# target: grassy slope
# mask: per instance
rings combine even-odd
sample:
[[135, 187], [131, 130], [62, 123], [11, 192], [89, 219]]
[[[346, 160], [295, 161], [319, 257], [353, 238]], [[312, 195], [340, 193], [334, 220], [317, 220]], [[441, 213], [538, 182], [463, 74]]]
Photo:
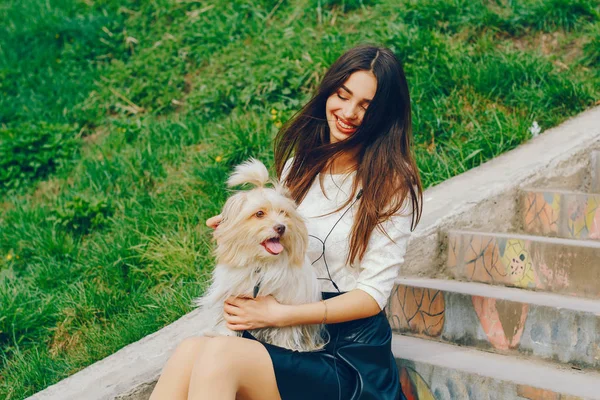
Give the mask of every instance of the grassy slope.
[[279, 126], [305, 101], [331, 62], [347, 47], [366, 40], [390, 46], [402, 58], [411, 88], [417, 160], [427, 187], [473, 167], [531, 138], [528, 129], [535, 120], [544, 130], [594, 104], [600, 96], [600, 18], [592, 0], [510, 1], [390, 1], [251, 0], [187, 2], [173, 0], [133, 1], [8, 0], [0, 9], [0, 148], [0, 165], [9, 172], [0, 178], [0, 397], [12, 399], [25, 397], [165, 325], [190, 310], [189, 301], [201, 292], [211, 265], [209, 237], [203, 225], [205, 218], [217, 212], [226, 194], [222, 183], [230, 167], [251, 155], [269, 161], [272, 155], [270, 141]]

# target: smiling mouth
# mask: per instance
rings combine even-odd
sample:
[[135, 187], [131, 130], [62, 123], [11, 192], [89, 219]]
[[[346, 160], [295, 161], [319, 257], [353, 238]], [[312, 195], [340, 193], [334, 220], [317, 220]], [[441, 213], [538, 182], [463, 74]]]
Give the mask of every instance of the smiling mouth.
[[334, 115], [336, 119], [336, 127], [343, 133], [350, 133], [354, 132], [357, 128], [357, 126], [343, 122], [340, 118], [335, 115]]
[[265, 249], [268, 252], [273, 255], [277, 255], [279, 254], [284, 250], [283, 246], [280, 242], [280, 241], [279, 237], [275, 237], [266, 240], [260, 243]]

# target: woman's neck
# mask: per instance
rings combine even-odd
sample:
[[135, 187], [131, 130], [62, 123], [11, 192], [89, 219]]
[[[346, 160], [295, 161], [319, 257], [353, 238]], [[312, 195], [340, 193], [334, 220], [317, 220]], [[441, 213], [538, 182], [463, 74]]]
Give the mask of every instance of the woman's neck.
[[350, 172], [356, 170], [357, 164], [356, 159], [357, 151], [347, 151], [336, 156], [329, 165], [326, 166], [324, 172], [332, 174], [342, 174]]

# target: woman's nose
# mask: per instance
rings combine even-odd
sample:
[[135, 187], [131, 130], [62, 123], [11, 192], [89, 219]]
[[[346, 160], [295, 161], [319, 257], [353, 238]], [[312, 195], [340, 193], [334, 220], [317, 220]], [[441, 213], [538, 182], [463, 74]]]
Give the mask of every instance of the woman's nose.
[[355, 119], [357, 114], [356, 110], [356, 106], [352, 105], [350, 105], [345, 108], [344, 109], [343, 113], [343, 117], [349, 121], [350, 121]]

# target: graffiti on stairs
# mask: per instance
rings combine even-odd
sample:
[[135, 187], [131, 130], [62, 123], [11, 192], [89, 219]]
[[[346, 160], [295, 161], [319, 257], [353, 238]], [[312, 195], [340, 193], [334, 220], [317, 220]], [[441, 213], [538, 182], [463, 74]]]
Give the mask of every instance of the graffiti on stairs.
[[392, 329], [400, 331], [409, 331], [413, 333], [430, 337], [436, 337], [441, 334], [444, 323], [444, 319], [445, 305], [443, 293], [438, 290], [398, 285], [394, 288], [387, 306], [387, 313]]
[[523, 197], [524, 206], [523, 223], [525, 231], [534, 234], [557, 236], [578, 239], [600, 239], [600, 195], [596, 194], [541, 192], [530, 191], [525, 193]]

